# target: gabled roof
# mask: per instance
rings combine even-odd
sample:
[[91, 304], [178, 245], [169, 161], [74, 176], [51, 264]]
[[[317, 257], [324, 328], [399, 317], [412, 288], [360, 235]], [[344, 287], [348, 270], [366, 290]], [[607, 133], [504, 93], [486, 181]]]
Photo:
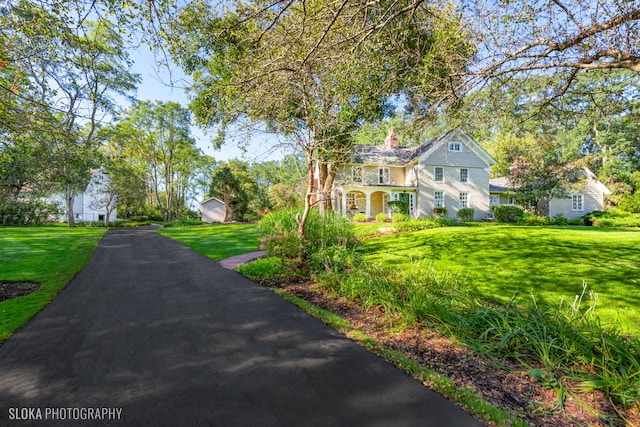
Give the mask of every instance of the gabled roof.
[[204, 205], [212, 201], [216, 201], [223, 205], [224, 205], [224, 202], [219, 199], [215, 197], [211, 197], [204, 200], [199, 204]]
[[477, 155], [490, 165], [496, 164], [496, 161], [484, 150], [465, 132], [460, 129], [455, 129], [438, 137], [431, 139], [416, 147], [400, 148], [393, 149], [383, 145], [356, 145], [353, 147], [352, 154], [353, 163], [359, 164], [401, 166], [405, 166], [413, 161], [426, 154], [427, 156], [445, 142], [454, 139], [462, 141], [468, 147]]
[[490, 179], [489, 183], [490, 185], [490, 193], [503, 193], [509, 191], [513, 188], [510, 182], [509, 177], [500, 177], [498, 178]]
[[412, 147], [391, 149], [383, 145], [354, 145], [352, 152], [353, 162], [359, 164], [364, 164], [402, 166], [406, 165], [437, 144], [447, 134], [427, 141], [421, 145], [416, 147]]

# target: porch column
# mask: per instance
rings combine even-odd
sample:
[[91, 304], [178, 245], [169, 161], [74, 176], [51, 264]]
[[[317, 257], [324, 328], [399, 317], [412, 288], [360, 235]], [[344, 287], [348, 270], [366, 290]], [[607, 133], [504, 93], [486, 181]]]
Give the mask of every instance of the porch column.
[[344, 189], [342, 191], [342, 197], [341, 195], [342, 203], [341, 210], [343, 215], [346, 215], [347, 203], [346, 205], [347, 196], [346, 198], [348, 190]]
[[371, 217], [371, 192], [367, 191], [365, 194], [366, 198], [366, 202], [365, 213], [368, 219], [369, 218]]

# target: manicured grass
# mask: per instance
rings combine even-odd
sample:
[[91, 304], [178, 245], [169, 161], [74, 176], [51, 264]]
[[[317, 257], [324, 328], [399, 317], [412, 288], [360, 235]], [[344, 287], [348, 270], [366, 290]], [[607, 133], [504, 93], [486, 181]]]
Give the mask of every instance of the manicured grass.
[[207, 226], [194, 226], [182, 227], [162, 228], [157, 230], [162, 234], [167, 236], [182, 243], [196, 251], [208, 257], [218, 261], [232, 256], [248, 253], [258, 250], [260, 235], [255, 224], [218, 224]]
[[587, 282], [589, 288], [598, 294], [597, 313], [605, 324], [618, 320], [626, 331], [639, 335], [640, 315], [640, 230], [584, 227], [529, 227], [493, 226], [489, 227], [448, 227], [374, 238], [363, 243], [362, 250], [367, 260], [408, 271], [415, 260], [432, 260], [438, 271], [454, 271], [466, 276], [484, 297], [507, 303], [515, 294], [521, 303], [530, 303], [532, 295], [537, 301], [556, 303], [564, 300], [570, 303], [581, 292], [583, 280]]
[[103, 228], [79, 228], [71, 229], [61, 226], [50, 226], [46, 227], [0, 227], [0, 281], [7, 282], [27, 281], [41, 283], [40, 289], [29, 295], [10, 299], [0, 303], [0, 341], [7, 338], [30, 319], [56, 296], [66, 285], [89, 261], [97, 244], [107, 230]]

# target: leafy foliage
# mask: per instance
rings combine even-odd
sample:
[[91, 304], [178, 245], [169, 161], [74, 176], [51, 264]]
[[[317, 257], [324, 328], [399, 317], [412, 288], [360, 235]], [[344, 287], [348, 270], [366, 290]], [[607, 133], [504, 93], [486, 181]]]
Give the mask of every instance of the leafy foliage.
[[503, 204], [499, 205], [494, 205], [492, 208], [496, 221], [508, 223], [513, 223], [517, 222], [519, 217], [521, 217], [524, 212], [523, 208], [518, 205]]

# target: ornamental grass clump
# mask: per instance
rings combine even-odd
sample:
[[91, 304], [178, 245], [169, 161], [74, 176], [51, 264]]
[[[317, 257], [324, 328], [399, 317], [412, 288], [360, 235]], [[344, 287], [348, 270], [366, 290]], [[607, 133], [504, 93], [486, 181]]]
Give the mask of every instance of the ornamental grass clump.
[[522, 364], [533, 378], [545, 386], [556, 390], [560, 403], [568, 393], [580, 400], [579, 393], [601, 391], [614, 403], [625, 408], [636, 407], [640, 401], [640, 337], [624, 334], [614, 325], [604, 327], [595, 313], [598, 297], [584, 285], [582, 292], [571, 303], [563, 302], [558, 306], [534, 301], [528, 305], [518, 303], [515, 297], [506, 305], [489, 302], [481, 298], [463, 272], [439, 272], [431, 261], [415, 261], [407, 272], [364, 262], [346, 274], [329, 274], [319, 277], [323, 286], [334, 294], [358, 303], [366, 309], [377, 307], [405, 322], [436, 328], [469, 348], [497, 359], [512, 359]]
[[359, 242], [355, 235], [353, 226], [347, 217], [332, 211], [326, 213], [322, 215], [316, 210], [311, 210], [306, 224], [304, 238], [299, 237], [296, 215], [301, 213], [299, 209], [293, 208], [271, 212], [258, 223], [258, 229], [263, 235], [261, 243], [269, 256], [277, 256], [292, 267], [308, 266], [313, 271], [342, 269], [344, 265], [352, 265], [348, 258], [355, 256], [350, 253], [357, 246]]

